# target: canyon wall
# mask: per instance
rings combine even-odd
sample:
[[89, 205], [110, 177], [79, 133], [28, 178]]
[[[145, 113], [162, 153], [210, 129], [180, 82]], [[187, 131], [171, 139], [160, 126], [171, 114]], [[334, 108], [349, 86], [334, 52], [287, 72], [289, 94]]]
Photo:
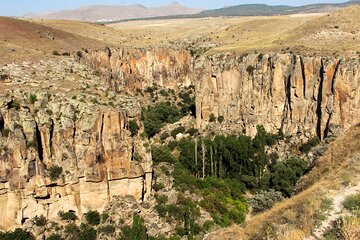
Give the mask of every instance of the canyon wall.
[[316, 135], [322, 139], [360, 122], [360, 65], [359, 56], [352, 58], [338, 57], [302, 56], [290, 54], [271, 54], [227, 55], [221, 54], [213, 56], [201, 61], [197, 62], [194, 83], [196, 87], [197, 123], [198, 127], [204, 127], [209, 121], [210, 115], [223, 116], [225, 120], [243, 129], [243, 131], [252, 136], [256, 134], [256, 125], [263, 125], [266, 130], [274, 133], [281, 131], [287, 135], [303, 134], [308, 137]]
[[360, 64], [358, 55], [343, 57], [300, 56], [293, 54], [217, 54], [194, 60], [188, 52], [168, 49], [126, 50], [113, 50], [107, 49], [85, 54], [82, 61], [100, 71], [103, 75], [107, 76], [108, 84], [117, 90], [121, 89], [138, 88], [142, 89], [153, 84], [171, 88], [184, 85], [196, 85], [197, 128], [204, 128], [209, 124], [210, 115], [223, 116], [230, 132], [235, 128], [253, 137], [256, 133], [256, 125], [263, 125], [267, 131], [275, 133], [280, 131], [288, 135], [301, 135], [306, 137], [317, 136], [322, 139], [339, 132], [358, 122], [360, 115]]
[[[21, 224], [32, 217], [43, 215], [50, 219], [56, 218], [59, 211], [74, 211], [79, 217], [90, 210], [97, 210], [102, 211], [105, 205], [116, 195], [132, 195], [139, 201], [145, 199], [151, 190], [152, 170], [151, 153], [144, 147], [145, 143], [137, 137], [131, 137], [128, 128], [128, 111], [113, 107], [101, 106], [43, 93], [34, 104], [29, 104], [20, 97], [0, 96], [0, 197], [0, 229], [8, 229]], [[55, 166], [62, 167], [62, 172], [58, 178], [50, 179], [50, 169]]]
[[87, 53], [84, 52], [81, 61], [95, 69], [105, 77], [108, 85], [115, 91], [122, 89], [143, 89], [149, 86], [157, 85], [169, 88], [175, 88], [180, 85], [191, 85], [193, 66], [193, 59], [189, 52], [182, 50], [175, 50], [166, 48], [146, 49], [108, 49], [110, 48]]

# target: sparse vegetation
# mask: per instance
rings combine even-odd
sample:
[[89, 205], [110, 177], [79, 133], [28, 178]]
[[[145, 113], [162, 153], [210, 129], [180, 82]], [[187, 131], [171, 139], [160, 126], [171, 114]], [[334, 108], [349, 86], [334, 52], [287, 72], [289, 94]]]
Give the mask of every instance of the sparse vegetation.
[[33, 104], [38, 100], [36, 94], [30, 94], [29, 97], [29, 101], [32, 105]]
[[74, 212], [70, 211], [66, 212], [60, 211], [58, 214], [58, 215], [60, 218], [60, 219], [68, 221], [73, 221], [77, 220], [77, 217]]
[[95, 226], [100, 224], [101, 217], [99, 212], [97, 211], [90, 211], [85, 214], [85, 218], [88, 224]]
[[58, 180], [60, 176], [63, 172], [63, 168], [59, 166], [55, 165], [54, 165], [48, 168], [48, 174], [51, 180], [54, 181]]
[[46, 225], [47, 224], [47, 220], [42, 214], [40, 217], [36, 216], [32, 219], [33, 223], [37, 226], [42, 227]]
[[133, 137], [137, 135], [140, 128], [136, 121], [135, 120], [131, 120], [130, 122], [129, 120], [129, 129], [131, 133], [132, 138]]
[[301, 145], [299, 149], [300, 149], [301, 152], [306, 153], [310, 152], [311, 149], [316, 146], [320, 143], [320, 141], [318, 137], [315, 137], [310, 139], [309, 138], [308, 142], [305, 143]]

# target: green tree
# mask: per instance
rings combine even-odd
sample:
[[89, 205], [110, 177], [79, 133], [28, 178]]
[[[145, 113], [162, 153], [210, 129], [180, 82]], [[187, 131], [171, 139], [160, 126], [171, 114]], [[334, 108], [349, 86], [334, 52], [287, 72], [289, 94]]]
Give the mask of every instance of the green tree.
[[100, 218], [101, 220], [100, 213], [97, 211], [90, 211], [85, 214], [85, 218], [88, 224], [89, 223], [91, 225], [96, 226], [94, 225], [99, 225], [100, 223]]
[[147, 230], [144, 224], [144, 221], [142, 217], [137, 214], [134, 214], [133, 217], [133, 222], [132, 227], [126, 226], [122, 228], [122, 235], [120, 239], [123, 240], [148, 240], [149, 238], [147, 234]]
[[132, 138], [133, 137], [137, 135], [140, 128], [136, 121], [135, 120], [131, 120], [130, 122], [129, 120], [129, 129], [131, 133]]

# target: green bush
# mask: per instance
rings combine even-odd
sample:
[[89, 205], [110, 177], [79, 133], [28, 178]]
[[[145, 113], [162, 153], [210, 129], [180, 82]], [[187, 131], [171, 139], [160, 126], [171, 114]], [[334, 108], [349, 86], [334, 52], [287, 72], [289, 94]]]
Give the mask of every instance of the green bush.
[[74, 212], [70, 211], [66, 212], [60, 211], [58, 214], [58, 215], [60, 218], [60, 219], [68, 221], [73, 221], [77, 220], [77, 217]]
[[99, 212], [97, 211], [90, 211], [85, 214], [85, 218], [88, 224], [89, 223], [91, 225], [95, 226], [100, 224], [100, 222], [101, 218]]
[[185, 132], [191, 136], [193, 136], [199, 132], [199, 130], [194, 128], [191, 128], [189, 129]]
[[286, 161], [282, 162], [278, 162], [270, 167], [271, 176], [270, 183], [270, 187], [277, 191], [281, 191], [287, 198], [292, 194], [294, 186], [295, 186], [298, 180], [304, 173], [307, 167], [307, 163], [303, 160], [292, 157]]
[[161, 128], [167, 123], [173, 123], [177, 121], [184, 116], [184, 115], [177, 107], [172, 105], [171, 103], [165, 102], [159, 102], [152, 106], [149, 106], [147, 109], [143, 108], [142, 111], [142, 119], [144, 123], [145, 132], [149, 138], [153, 137], [155, 135], [160, 132]]
[[63, 240], [63, 238], [58, 234], [51, 234], [50, 236], [45, 239], [47, 240]]
[[110, 225], [105, 225], [103, 226], [98, 227], [98, 229], [97, 230], [99, 234], [110, 235], [116, 232], [114, 231], [116, 230], [114, 226]]
[[9, 136], [10, 130], [7, 128], [3, 128], [5, 129], [2, 129], [2, 132], [1, 130], [3, 137], [7, 138]]
[[35, 238], [31, 233], [19, 228], [17, 228], [13, 231], [6, 232], [4, 233], [0, 232], [0, 239], [3, 240], [35, 240]]
[[80, 240], [96, 240], [97, 238], [97, 231], [91, 226], [87, 224], [83, 224], [83, 222], [80, 226]]
[[306, 153], [310, 152], [311, 149], [316, 146], [320, 143], [320, 139], [317, 137], [315, 137], [310, 139], [309, 138], [308, 142], [305, 143], [301, 145], [299, 149], [300, 149], [301, 152]]
[[148, 240], [149, 238], [149, 236], [147, 234], [147, 230], [144, 224], [144, 221], [142, 217], [137, 214], [134, 214], [133, 217], [133, 222], [132, 227], [126, 226], [121, 229], [122, 230], [122, 234], [120, 240]]
[[171, 136], [174, 138], [176, 138], [176, 136], [180, 133], [184, 133], [186, 129], [184, 127], [180, 126], [181, 127], [178, 127], [171, 132]]
[[357, 195], [352, 195], [347, 197], [344, 202], [343, 205], [347, 210], [352, 211], [356, 210], [360, 210], [360, 194], [355, 194]]
[[176, 159], [172, 154], [170, 150], [167, 146], [152, 146], [151, 150], [152, 152], [152, 159], [155, 164], [157, 164], [161, 162], [166, 162], [173, 163], [177, 160]]
[[214, 114], [212, 113], [211, 113], [209, 118], [209, 122], [215, 122], [216, 120], [216, 118]]
[[101, 215], [101, 222], [104, 223], [105, 223], [108, 218], [109, 218], [109, 214], [107, 212], [103, 212]]
[[56, 181], [58, 178], [59, 180], [59, 178], [63, 171], [63, 168], [59, 166], [55, 165], [51, 166], [48, 170], [48, 174], [50, 178], [52, 181]]
[[64, 232], [66, 235], [67, 236], [66, 239], [68, 238], [71, 239], [78, 239], [80, 234], [80, 230], [78, 226], [73, 223], [71, 223], [67, 225], [66, 224]]
[[42, 214], [40, 217], [36, 216], [32, 219], [33, 223], [37, 226], [42, 227], [46, 225], [47, 224], [47, 220]]
[[30, 94], [29, 98], [29, 102], [32, 104], [33, 104], [38, 100], [36, 94]]
[[277, 192], [273, 190], [269, 190], [271, 191], [261, 191], [249, 200], [249, 204], [250, 204], [254, 213], [259, 213], [271, 208], [278, 202], [282, 200], [283, 198], [283, 196], [281, 192]]
[[158, 204], [166, 204], [168, 200], [168, 197], [166, 195], [162, 194], [155, 194], [155, 198]]
[[224, 116], [219, 116], [218, 118], [218, 122], [221, 123], [224, 121]]
[[129, 120], [129, 129], [131, 133], [132, 138], [133, 137], [137, 135], [140, 128], [136, 121], [135, 120], [131, 120], [130, 122]]

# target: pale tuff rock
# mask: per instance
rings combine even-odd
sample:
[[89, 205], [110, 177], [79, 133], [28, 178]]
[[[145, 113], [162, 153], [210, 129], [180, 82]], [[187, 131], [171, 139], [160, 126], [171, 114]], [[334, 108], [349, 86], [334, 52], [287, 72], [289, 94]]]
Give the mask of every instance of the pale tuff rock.
[[218, 54], [195, 60], [185, 51], [162, 49], [113, 50], [107, 49], [86, 54], [82, 60], [108, 77], [108, 85], [116, 90], [142, 88], [155, 84], [165, 87], [173, 88], [178, 85], [196, 85], [197, 128], [204, 128], [208, 125], [211, 115], [225, 117], [224, 125], [229, 125], [228, 132], [244, 132], [252, 136], [256, 134], [256, 125], [263, 125], [267, 131], [275, 133], [279, 131], [289, 135], [301, 134], [307, 137], [318, 136], [323, 139], [357, 123], [360, 116], [358, 108], [360, 104], [360, 64], [358, 56], [338, 57], [304, 56], [289, 54], [251, 54], [247, 55], [233, 54]]
[[[62, 91], [54, 94], [42, 93], [36, 93], [37, 100], [33, 104], [27, 99], [31, 92], [23, 91], [14, 91], [10, 94], [0, 96], [0, 229], [6, 230], [22, 224], [36, 216], [43, 215], [49, 219], [57, 219], [59, 211], [74, 211], [80, 216], [90, 210], [102, 211], [108, 202], [116, 195], [124, 196], [131, 195], [138, 201], [145, 200], [151, 192], [152, 170], [151, 153], [143, 145], [147, 142], [137, 137], [131, 137], [128, 128], [128, 110], [120, 106], [107, 106], [63, 96]], [[49, 176], [49, 169], [52, 165], [62, 167], [62, 174], [55, 180], [51, 180]], [[132, 110], [132, 119], [138, 119], [140, 110]], [[135, 152], [139, 159], [133, 159]]]
[[113, 90], [118, 90], [126, 88], [136, 88], [143, 89], [148, 86], [157, 85], [171, 88], [175, 88], [179, 85], [183, 85], [187, 86], [191, 84], [193, 68], [193, 59], [190, 54], [190, 53], [184, 50], [176, 50], [159, 48], [150, 50], [142, 49], [111, 49], [101, 50], [82, 54], [85, 56], [80, 60], [101, 72], [107, 79], [107, 82]]
[[215, 116], [223, 116], [225, 120], [234, 123], [250, 135], [256, 135], [256, 125], [264, 125], [267, 131], [276, 132], [280, 130], [289, 135], [301, 133], [307, 136], [316, 135], [322, 139], [327, 137], [339, 127], [345, 129], [357, 123], [360, 116], [358, 108], [360, 104], [360, 63], [358, 59], [327, 57], [305, 57], [289, 54], [253, 54], [244, 56], [224, 55], [212, 56], [197, 65], [194, 83], [196, 87], [197, 125], [201, 127], [207, 126], [211, 113]]

